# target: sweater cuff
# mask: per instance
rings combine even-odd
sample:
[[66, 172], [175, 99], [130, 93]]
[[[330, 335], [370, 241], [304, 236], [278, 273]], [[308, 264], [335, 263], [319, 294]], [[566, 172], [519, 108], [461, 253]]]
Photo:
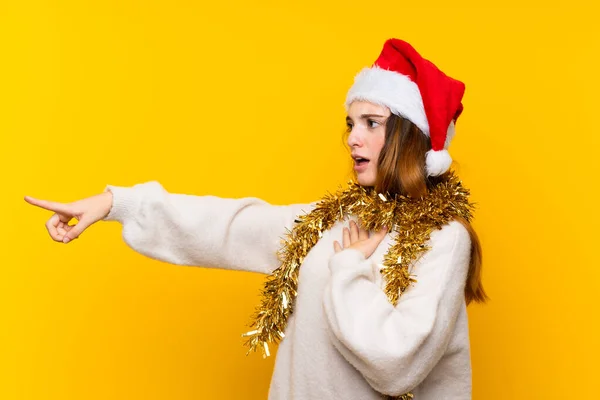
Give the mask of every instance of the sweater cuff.
[[365, 258], [364, 254], [360, 250], [348, 248], [350, 249], [345, 249], [331, 256], [329, 262], [329, 266], [332, 278], [340, 277], [357, 277], [362, 276], [366, 277], [370, 280], [374, 279], [371, 261]]
[[104, 191], [108, 191], [112, 192], [112, 205], [108, 215], [102, 220], [109, 221], [117, 221], [123, 223], [127, 218], [135, 213], [138, 207], [140, 199], [140, 196], [138, 192], [132, 188], [107, 185]]

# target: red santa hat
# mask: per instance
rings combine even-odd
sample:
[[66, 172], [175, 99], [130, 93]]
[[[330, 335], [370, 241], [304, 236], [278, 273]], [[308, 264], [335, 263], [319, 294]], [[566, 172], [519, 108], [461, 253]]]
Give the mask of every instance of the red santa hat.
[[452, 161], [447, 149], [455, 132], [455, 123], [464, 108], [461, 102], [465, 89], [464, 83], [447, 76], [430, 61], [425, 59], [408, 43], [399, 39], [392, 38], [386, 41], [379, 56], [371, 67], [366, 67], [356, 75], [353, 86], [348, 91], [345, 104], [347, 110], [353, 100], [363, 100], [388, 107], [395, 114], [411, 121], [431, 140], [432, 149], [426, 154], [426, 171], [428, 176], [441, 175], [449, 169]]

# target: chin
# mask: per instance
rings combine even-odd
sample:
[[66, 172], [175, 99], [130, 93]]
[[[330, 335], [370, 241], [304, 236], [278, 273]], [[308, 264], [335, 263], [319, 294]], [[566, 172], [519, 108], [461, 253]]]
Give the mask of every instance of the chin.
[[359, 185], [364, 186], [375, 186], [376, 180], [376, 178], [372, 176], [363, 174], [358, 174], [357, 177], [357, 181]]

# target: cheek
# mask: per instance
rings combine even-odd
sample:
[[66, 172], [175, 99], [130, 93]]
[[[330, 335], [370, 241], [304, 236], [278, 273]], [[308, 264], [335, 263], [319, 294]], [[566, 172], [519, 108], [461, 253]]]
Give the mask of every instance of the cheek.
[[380, 153], [385, 143], [385, 133], [383, 132], [378, 132], [378, 134], [374, 139], [372, 143], [372, 149], [373, 155], [375, 158], [373, 159], [378, 159]]

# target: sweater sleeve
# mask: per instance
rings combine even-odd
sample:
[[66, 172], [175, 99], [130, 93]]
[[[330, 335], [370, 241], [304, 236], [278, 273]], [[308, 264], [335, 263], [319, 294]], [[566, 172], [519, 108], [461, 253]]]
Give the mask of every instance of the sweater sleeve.
[[297, 216], [310, 210], [313, 204], [272, 205], [258, 198], [250, 197], [236, 199], [168, 193], [156, 180], [129, 187], [107, 185], [106, 190], [113, 193], [113, 204], [105, 220], [121, 222], [123, 226], [123, 239], [132, 249], [151, 258], [180, 265], [211, 267], [256, 272], [268, 274], [280, 265], [276, 254], [287, 229], [291, 229]]
[[459, 311], [464, 303], [464, 291], [470, 258], [470, 238], [466, 229], [459, 222], [453, 221], [431, 234], [429, 243], [431, 247], [413, 266], [417, 282], [405, 291], [394, 308], [383, 291], [375, 282], [372, 262], [356, 249], [346, 249], [332, 256], [329, 263], [331, 278], [325, 290], [324, 307], [334, 346], [365, 378], [374, 389], [384, 394], [396, 396], [409, 392], [422, 382], [444, 354], [455, 326]]

